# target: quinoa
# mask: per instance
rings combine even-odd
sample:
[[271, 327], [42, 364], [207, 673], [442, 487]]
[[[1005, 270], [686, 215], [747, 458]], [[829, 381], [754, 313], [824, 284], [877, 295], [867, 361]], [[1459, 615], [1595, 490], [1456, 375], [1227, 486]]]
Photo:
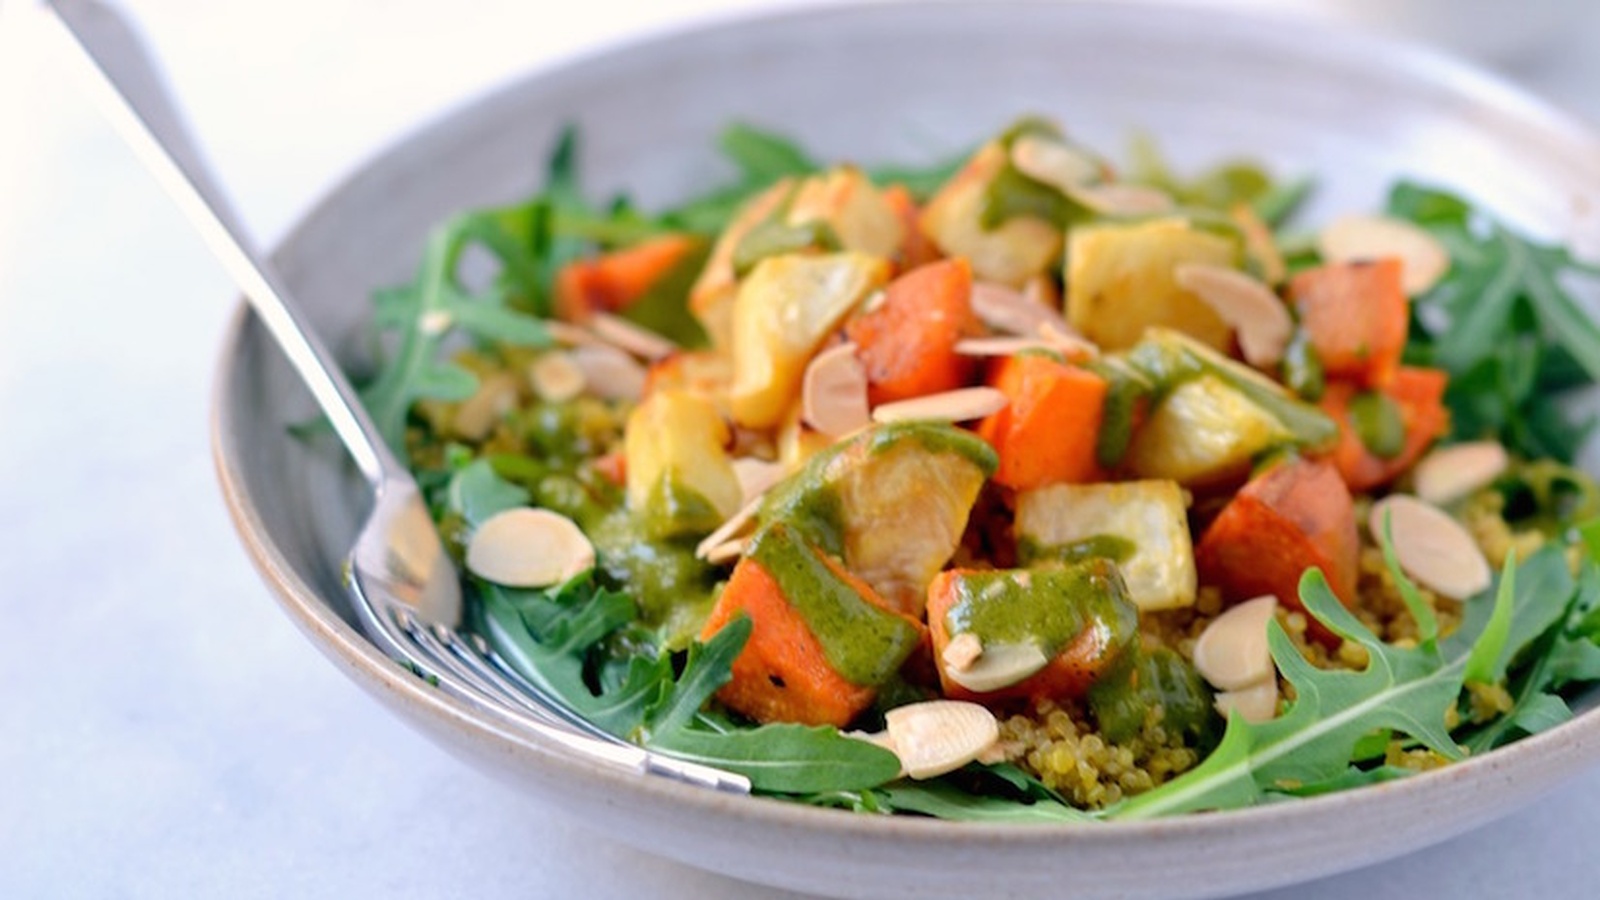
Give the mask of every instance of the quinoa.
[[1152, 709], [1141, 732], [1122, 744], [1109, 743], [1099, 734], [1082, 709], [1074, 705], [1060, 705], [1042, 700], [1029, 714], [1009, 716], [1000, 723], [1001, 745], [1008, 760], [1027, 770], [1074, 805], [1086, 809], [1101, 809], [1127, 796], [1144, 792], [1192, 768], [1200, 759], [1198, 751], [1184, 744], [1180, 735], [1170, 733], [1160, 725], [1161, 710]]

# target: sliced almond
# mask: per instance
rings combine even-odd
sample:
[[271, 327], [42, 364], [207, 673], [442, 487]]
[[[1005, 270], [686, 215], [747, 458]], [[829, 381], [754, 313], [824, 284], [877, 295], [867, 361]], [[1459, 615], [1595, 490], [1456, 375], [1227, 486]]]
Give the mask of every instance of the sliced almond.
[[988, 693], [1016, 685], [1042, 670], [1050, 662], [1040, 647], [1030, 642], [1018, 643], [996, 643], [985, 646], [980, 644], [981, 654], [963, 670], [947, 669], [945, 674], [950, 680], [975, 693]]
[[1068, 197], [1091, 211], [1104, 216], [1138, 216], [1158, 214], [1171, 211], [1176, 205], [1170, 195], [1160, 189], [1143, 185], [1116, 183], [1071, 186], [1063, 191]]
[[1240, 229], [1245, 238], [1245, 250], [1248, 257], [1256, 263], [1263, 278], [1269, 285], [1275, 286], [1283, 283], [1287, 276], [1287, 267], [1272, 231], [1249, 204], [1239, 203], [1230, 210], [1230, 216]]
[[1024, 175], [1064, 192], [1089, 183], [1100, 177], [1101, 169], [1095, 160], [1061, 142], [1029, 135], [1020, 137], [1011, 144], [1010, 157], [1013, 166]]
[[1504, 447], [1496, 441], [1480, 441], [1453, 445], [1435, 449], [1418, 462], [1413, 472], [1416, 494], [1421, 499], [1439, 507], [1455, 502], [1492, 483], [1509, 466], [1509, 457]]
[[872, 410], [872, 420], [881, 423], [912, 420], [932, 420], [948, 422], [962, 422], [986, 417], [1004, 408], [1008, 402], [1006, 395], [997, 389], [986, 387], [972, 387], [928, 395], [881, 405]]
[[1194, 294], [1235, 330], [1245, 360], [1259, 369], [1273, 366], [1281, 361], [1291, 336], [1293, 323], [1284, 303], [1268, 285], [1237, 269], [1209, 264], [1187, 263], [1174, 268], [1174, 279], [1178, 286]]
[[1426, 292], [1448, 271], [1450, 264], [1449, 253], [1440, 242], [1427, 232], [1412, 223], [1384, 216], [1350, 215], [1334, 220], [1318, 234], [1317, 245], [1321, 256], [1329, 262], [1350, 262], [1394, 257], [1402, 261], [1402, 285], [1408, 295], [1415, 296]]
[[586, 386], [586, 380], [582, 371], [565, 352], [556, 351], [543, 353], [529, 366], [529, 381], [535, 392], [545, 401], [556, 403], [567, 402], [581, 395]]
[[758, 497], [787, 474], [787, 467], [781, 463], [768, 461], [752, 457], [742, 457], [732, 460], [732, 466], [742, 494], [743, 502], [747, 504]]
[[763, 497], [758, 495], [751, 499], [732, 516], [715, 529], [696, 546], [695, 555], [705, 560], [713, 549], [728, 542], [740, 534], [755, 518], [760, 508]]
[[1064, 329], [1052, 322], [1043, 322], [1038, 329], [1039, 335], [1053, 348], [1072, 360], [1091, 359], [1098, 356], [1100, 351], [1096, 344], [1071, 329]]
[[1369, 517], [1369, 528], [1374, 537], [1383, 534], [1385, 519], [1389, 521], [1395, 554], [1403, 571], [1423, 586], [1452, 599], [1465, 599], [1487, 588], [1492, 581], [1492, 573], [1484, 554], [1466, 528], [1442, 510], [1414, 496], [1403, 494], [1392, 494], [1373, 505]]
[[885, 714], [886, 730], [906, 774], [913, 779], [926, 779], [950, 772], [974, 760], [999, 739], [998, 723], [993, 714], [981, 705], [964, 701], [934, 700], [894, 708]]
[[1023, 293], [1007, 286], [978, 281], [971, 286], [970, 301], [974, 314], [988, 327], [999, 332], [1030, 337], [1038, 334], [1041, 324], [1052, 323], [1067, 333], [1076, 333], [1056, 309], [1030, 298]]
[[1234, 605], [1211, 622], [1202, 633], [1194, 645], [1193, 660], [1196, 670], [1212, 685], [1223, 690], [1237, 690], [1253, 686], [1275, 677], [1275, 669], [1267, 641], [1268, 623], [1272, 620], [1277, 604], [1275, 596], [1267, 595]]
[[971, 632], [963, 632], [954, 636], [941, 653], [941, 658], [947, 671], [952, 672], [966, 672], [984, 652], [982, 641], [977, 635]]
[[1056, 351], [1055, 347], [1043, 338], [1032, 338], [1016, 336], [1002, 336], [998, 337], [972, 338], [958, 340], [954, 346], [954, 351], [960, 355], [979, 357], [1005, 357], [1028, 351]]
[[512, 587], [536, 588], [559, 584], [593, 567], [596, 553], [589, 540], [572, 520], [550, 510], [518, 507], [495, 514], [473, 532], [466, 549], [466, 566], [472, 572], [490, 581]]
[[802, 382], [802, 419], [815, 430], [835, 438], [851, 433], [871, 423], [868, 402], [868, 379], [864, 368], [856, 355], [857, 346], [852, 343], [843, 343], [828, 349], [815, 356], [807, 366]]
[[643, 396], [648, 371], [630, 355], [608, 344], [577, 345], [570, 352], [570, 359], [582, 374], [589, 389], [604, 399], [625, 400], [638, 400]]
[[680, 349], [674, 342], [652, 331], [620, 317], [607, 313], [593, 313], [588, 321], [589, 328], [602, 340], [638, 357], [652, 361], [664, 359]]
[[749, 544], [750, 540], [749, 536], [741, 536], [707, 548], [700, 558], [709, 564], [719, 566], [736, 560], [743, 555]]
[[499, 372], [483, 377], [477, 391], [457, 407], [450, 426], [458, 435], [469, 440], [477, 441], [485, 439], [497, 423], [516, 406], [518, 397], [518, 384], [516, 376], [506, 372]]
[[1271, 720], [1277, 716], [1279, 696], [1278, 681], [1274, 678], [1256, 685], [1236, 690], [1217, 693], [1214, 697], [1214, 703], [1217, 710], [1225, 717], [1232, 711], [1236, 711], [1247, 722], [1257, 725]]

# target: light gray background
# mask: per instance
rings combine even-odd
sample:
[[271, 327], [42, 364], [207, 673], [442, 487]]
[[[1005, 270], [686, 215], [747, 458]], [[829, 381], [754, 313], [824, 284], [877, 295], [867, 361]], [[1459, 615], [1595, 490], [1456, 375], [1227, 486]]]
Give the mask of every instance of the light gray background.
[[[0, 897], [367, 896], [777, 897], [785, 895], [688, 869], [619, 845], [508, 792], [407, 730], [326, 663], [283, 618], [237, 544], [219, 498], [209, 456], [207, 425], [211, 373], [233, 291], [219, 268], [50, 57], [31, 3], [0, 0], [0, 593], [7, 616], [0, 628]], [[270, 240], [337, 178], [414, 123], [508, 76], [629, 36], [773, 4], [726, 0], [588, 0], [554, 3], [501, 0], [460, 5], [409, 0], [290, 0], [228, 4], [184, 0], [132, 3], [246, 220]], [[1268, 896], [1281, 898], [1591, 896], [1600, 873], [1590, 834], [1600, 833], [1600, 771], [1518, 815], [1396, 862]], [[1578, 13], [1564, 33], [1507, 70], [1514, 79], [1593, 120], [1600, 120], [1600, 4]]]

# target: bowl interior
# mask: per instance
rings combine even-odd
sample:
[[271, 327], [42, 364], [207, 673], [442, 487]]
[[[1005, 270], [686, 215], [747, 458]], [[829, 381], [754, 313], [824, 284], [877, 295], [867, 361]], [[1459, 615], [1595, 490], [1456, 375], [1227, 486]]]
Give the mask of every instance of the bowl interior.
[[[1403, 174], [1459, 190], [1523, 229], [1564, 240], [1600, 232], [1600, 142], [1569, 121], [1491, 80], [1430, 55], [1338, 31], [1286, 39], [1296, 24], [1197, 10], [1117, 4], [970, 4], [826, 9], [678, 34], [601, 55], [521, 81], [413, 134], [331, 193], [278, 250], [276, 262], [317, 326], [357, 369], [366, 358], [370, 292], [410, 277], [430, 226], [463, 208], [518, 201], [538, 185], [546, 153], [566, 123], [578, 126], [585, 182], [596, 198], [624, 190], [647, 209], [723, 183], [731, 172], [713, 151], [717, 131], [740, 119], [793, 134], [821, 160], [918, 163], [947, 158], [1029, 112], [1053, 116], [1077, 138], [1118, 159], [1135, 131], [1151, 133], [1181, 170], [1241, 154], [1319, 182], [1306, 220], [1379, 207], [1389, 181]], [[605, 818], [594, 797], [619, 790], [659, 813], [619, 832], [670, 855], [738, 875], [830, 893], [898, 895], [907, 882], [887, 880], [910, 865], [919, 896], [953, 894], [967, 887], [1026, 886], [1107, 853], [1123, 860], [1080, 884], [1088, 896], [1202, 896], [1314, 877], [1443, 839], [1514, 805], [1594, 755], [1592, 717], [1449, 774], [1321, 801], [1193, 821], [1102, 829], [1096, 836], [919, 822], [880, 822], [629, 781], [561, 759], [551, 748], [499, 732], [409, 681], [354, 633], [340, 580], [340, 561], [369, 502], [330, 437], [291, 437], [290, 427], [314, 418], [309, 399], [257, 323], [244, 315], [224, 350], [217, 395], [218, 466], [241, 532], [293, 616], [334, 660], [434, 737], [570, 810]], [[1313, 852], [1297, 838], [1331, 809], [1384, 834], [1347, 836], [1338, 852]], [[1253, 834], [1289, 856], [1271, 869], [1216, 861], [1213, 851]], [[851, 852], [827, 872], [802, 861], [849, 835], [877, 852]], [[952, 872], [979, 851], [1023, 863], [976, 880]], [[672, 838], [672, 809], [706, 812]], [[1512, 764], [1527, 770], [1515, 782], [1479, 775]], [[796, 842], [788, 863], [770, 847], [780, 832]], [[712, 851], [694, 843], [709, 828], [728, 846]], [[1422, 814], [1445, 801], [1457, 806], [1451, 819]], [[1187, 858], [1209, 877], [1170, 873]], [[1160, 849], [1149, 866], [1129, 862]]]

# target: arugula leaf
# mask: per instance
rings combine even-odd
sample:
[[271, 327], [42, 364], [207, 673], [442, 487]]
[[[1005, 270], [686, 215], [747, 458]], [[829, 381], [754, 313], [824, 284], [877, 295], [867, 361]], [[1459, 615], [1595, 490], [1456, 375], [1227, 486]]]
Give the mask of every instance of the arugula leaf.
[[450, 510], [460, 516], [469, 528], [476, 528], [497, 513], [528, 504], [530, 496], [528, 491], [501, 478], [488, 459], [478, 459], [469, 463], [453, 475], [447, 487], [445, 501]]
[[1591, 635], [1585, 632], [1582, 624], [1600, 595], [1600, 571], [1592, 560], [1586, 561], [1576, 582], [1569, 573], [1562, 548], [1551, 543], [1533, 555], [1519, 570], [1513, 623], [1508, 633], [1500, 670], [1517, 660], [1528, 660], [1510, 679], [1513, 706], [1505, 715], [1465, 734], [1463, 743], [1474, 755], [1504, 744], [1519, 733], [1535, 733], [1570, 718], [1570, 709], [1555, 692], [1572, 681], [1600, 679], [1600, 651]]
[[1452, 267], [1432, 290], [1416, 299], [1407, 359], [1444, 368], [1452, 375], [1446, 395], [1456, 434], [1463, 437], [1496, 436], [1522, 456], [1569, 461], [1594, 422], [1577, 420], [1562, 407], [1560, 391], [1600, 378], [1600, 331], [1562, 284], [1566, 275], [1595, 275], [1598, 267], [1575, 260], [1565, 248], [1539, 244], [1519, 235], [1447, 191], [1401, 181], [1390, 190], [1387, 212], [1421, 226], [1448, 248]]
[[491, 253], [511, 252], [505, 231], [496, 223], [497, 211], [463, 214], [432, 232], [417, 276], [410, 285], [383, 292], [384, 324], [400, 332], [397, 350], [361, 392], [363, 403], [386, 442], [397, 452], [403, 452], [406, 417], [414, 403], [424, 399], [461, 401], [477, 389], [477, 378], [457, 365], [439, 359], [446, 336], [459, 327], [482, 339], [535, 346], [547, 345], [548, 335], [536, 319], [512, 311], [506, 304], [510, 295], [502, 288], [475, 295], [469, 294], [459, 281], [458, 266], [463, 253], [470, 244], [483, 241]]
[[[1310, 569], [1301, 580], [1299, 594], [1306, 611], [1340, 637], [1359, 643], [1369, 654], [1368, 666], [1358, 671], [1316, 669], [1305, 660], [1276, 621], [1269, 624], [1269, 647], [1278, 669], [1294, 689], [1296, 698], [1283, 714], [1268, 722], [1252, 725], [1233, 715], [1217, 750], [1194, 770], [1106, 812], [1110, 818], [1135, 818], [1254, 804], [1269, 790], [1292, 790], [1345, 776], [1362, 738], [1375, 731], [1388, 730], [1404, 734], [1449, 759], [1462, 755], [1450, 734], [1445, 715], [1460, 695], [1468, 656], [1446, 659], [1434, 638], [1424, 639], [1414, 648], [1393, 647], [1374, 636], [1333, 596], [1320, 570]], [[1493, 633], [1483, 634], [1472, 651], [1498, 659], [1505, 643]], [[1498, 593], [1496, 606], [1510, 604], [1509, 590]]]
[[876, 791], [893, 810], [918, 813], [943, 819], [963, 821], [1038, 823], [1088, 823], [1096, 820], [1091, 814], [1059, 802], [1021, 802], [1009, 798], [970, 793], [944, 781], [898, 781]]
[[731, 680], [731, 666], [748, 640], [752, 630], [752, 623], [748, 616], [741, 614], [704, 643], [694, 642], [689, 649], [682, 674], [646, 713], [645, 730], [647, 744], [653, 734], [670, 734], [687, 726], [716, 690]]
[[827, 791], [846, 791], [877, 787], [898, 777], [901, 763], [895, 754], [864, 740], [843, 736], [835, 727], [788, 724], [767, 724], [752, 729], [721, 733], [687, 728], [656, 735], [648, 745], [674, 756], [747, 776], [755, 789], [768, 792], [800, 794]]

